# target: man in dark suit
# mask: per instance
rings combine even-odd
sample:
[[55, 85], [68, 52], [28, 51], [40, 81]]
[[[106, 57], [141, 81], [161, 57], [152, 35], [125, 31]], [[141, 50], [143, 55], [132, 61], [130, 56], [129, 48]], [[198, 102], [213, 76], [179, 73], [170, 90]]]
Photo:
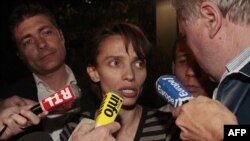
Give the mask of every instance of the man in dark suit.
[[[63, 33], [57, 24], [55, 19], [49, 10], [38, 4], [30, 3], [28, 4], [20, 5], [15, 9], [10, 17], [10, 28], [12, 36], [17, 47], [17, 53], [20, 58], [28, 67], [32, 73], [31, 75], [19, 81], [13, 85], [4, 93], [6, 97], [16, 95], [19, 97], [15, 97], [16, 102], [12, 103], [12, 98], [7, 99], [2, 103], [1, 107], [18, 106], [22, 103], [22, 105], [26, 105], [25, 100], [29, 99], [37, 102], [47, 97], [52, 93], [68, 84], [77, 84], [81, 89], [83, 94], [80, 101], [83, 106], [88, 109], [96, 108], [93, 102], [96, 102], [94, 98], [89, 95], [86, 89], [88, 86], [84, 85], [85, 78], [76, 77], [70, 67], [64, 63], [66, 54], [65, 43]], [[21, 136], [30, 132], [40, 130], [48, 132], [52, 136], [53, 140], [59, 140], [59, 134], [66, 121], [73, 117], [78, 110], [72, 110], [74, 111], [61, 114], [55, 113], [50, 114], [37, 126], [29, 126], [34, 124], [27, 120], [26, 122], [28, 127], [22, 130], [22, 134], [12, 137], [11, 139], [15, 140]], [[17, 124], [13, 125], [9, 125], [8, 128], [12, 126], [18, 127], [20, 125]], [[79, 107], [75, 107], [75, 109], [80, 109]]]

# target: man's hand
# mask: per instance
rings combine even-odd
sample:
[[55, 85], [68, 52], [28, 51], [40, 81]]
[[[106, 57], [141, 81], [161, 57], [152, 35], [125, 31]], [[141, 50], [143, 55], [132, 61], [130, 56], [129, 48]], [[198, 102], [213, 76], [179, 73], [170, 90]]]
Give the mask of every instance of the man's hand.
[[3, 100], [1, 100], [0, 105], [0, 112], [5, 109], [9, 107], [16, 106], [20, 106], [31, 105], [35, 105], [37, 102], [24, 98], [17, 96], [12, 96]]
[[25, 106], [15, 106], [9, 107], [5, 109], [0, 112], [0, 130], [2, 133], [0, 137], [0, 140], [5, 140], [11, 137], [12, 136], [22, 132], [28, 127], [32, 125], [36, 125], [40, 123], [40, 119], [44, 117], [48, 114], [48, 112], [44, 112], [38, 115], [36, 115], [29, 109], [33, 106], [31, 105], [27, 105]]
[[223, 139], [224, 131], [223, 133], [224, 127], [224, 125], [229, 124], [238, 124], [235, 115], [231, 112], [223, 105], [218, 101], [217, 100], [213, 100], [204, 96], [198, 96], [198, 97], [191, 100], [187, 103], [180, 107], [176, 109], [172, 112], [174, 116], [174, 117], [178, 118], [176, 120], [176, 125], [181, 129], [181, 133], [180, 136], [182, 140], [205, 141], [218, 141]]
[[95, 128], [95, 123], [83, 123], [73, 132], [72, 136], [71, 141], [82, 141], [80, 140], [89, 141], [116, 141], [116, 140], [112, 135], [112, 134], [120, 129], [120, 124], [116, 122], [115, 122], [102, 126]]

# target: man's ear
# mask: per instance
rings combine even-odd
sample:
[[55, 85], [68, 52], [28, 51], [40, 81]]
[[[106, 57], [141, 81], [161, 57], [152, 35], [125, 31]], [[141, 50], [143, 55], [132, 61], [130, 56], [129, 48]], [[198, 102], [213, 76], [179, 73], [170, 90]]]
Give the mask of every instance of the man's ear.
[[100, 80], [99, 74], [97, 70], [96, 71], [96, 67], [92, 66], [88, 66], [87, 68], [87, 72], [90, 77], [92, 81], [97, 82], [101, 81]]
[[209, 37], [212, 38], [215, 36], [220, 29], [222, 24], [222, 20], [223, 16], [220, 10], [217, 5], [210, 1], [205, 1], [204, 3], [203, 1], [200, 7], [201, 18], [205, 19], [206, 20], [205, 23], [206, 21], [206, 26], [208, 29], [209, 33]]

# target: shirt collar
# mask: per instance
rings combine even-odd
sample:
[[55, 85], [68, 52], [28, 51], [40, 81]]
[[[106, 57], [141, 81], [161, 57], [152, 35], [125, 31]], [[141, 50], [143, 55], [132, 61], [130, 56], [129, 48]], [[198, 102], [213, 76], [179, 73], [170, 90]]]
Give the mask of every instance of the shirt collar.
[[228, 72], [237, 72], [245, 65], [249, 62], [250, 54], [250, 47], [247, 48], [236, 57], [226, 65], [226, 68]]
[[239, 72], [240, 69], [247, 64], [250, 60], [250, 47], [247, 48], [241, 52], [241, 53], [228, 63], [225, 67], [226, 67], [226, 71], [224, 73], [221, 79], [222, 80], [228, 75], [232, 73], [236, 73]]
[[[65, 65], [65, 68], [68, 75], [68, 79], [65, 85], [70, 84], [77, 84], [77, 82], [73, 73], [71, 69], [68, 65]], [[47, 83], [42, 80], [34, 73], [32, 73], [35, 80], [35, 82], [37, 86], [42, 85], [47, 88], [51, 88], [50, 87]]]
[[[219, 86], [224, 78], [232, 73], [236, 73], [240, 71], [241, 68], [247, 64], [250, 60], [250, 47], [248, 47], [232, 60], [225, 66], [226, 68], [226, 70], [222, 76], [220, 80]], [[217, 93], [218, 85], [217, 88], [215, 88], [213, 95], [214, 100], [217, 95]]]

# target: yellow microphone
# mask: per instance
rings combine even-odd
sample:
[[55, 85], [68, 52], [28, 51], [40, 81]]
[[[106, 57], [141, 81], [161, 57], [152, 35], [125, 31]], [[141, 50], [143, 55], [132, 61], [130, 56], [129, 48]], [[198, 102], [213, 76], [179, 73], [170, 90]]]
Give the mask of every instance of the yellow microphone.
[[114, 121], [116, 118], [121, 108], [123, 100], [123, 97], [118, 94], [120, 93], [113, 91], [109, 91], [111, 92], [106, 93], [103, 99], [100, 107], [98, 112], [99, 112], [96, 119], [96, 127], [97, 127], [108, 124]]

